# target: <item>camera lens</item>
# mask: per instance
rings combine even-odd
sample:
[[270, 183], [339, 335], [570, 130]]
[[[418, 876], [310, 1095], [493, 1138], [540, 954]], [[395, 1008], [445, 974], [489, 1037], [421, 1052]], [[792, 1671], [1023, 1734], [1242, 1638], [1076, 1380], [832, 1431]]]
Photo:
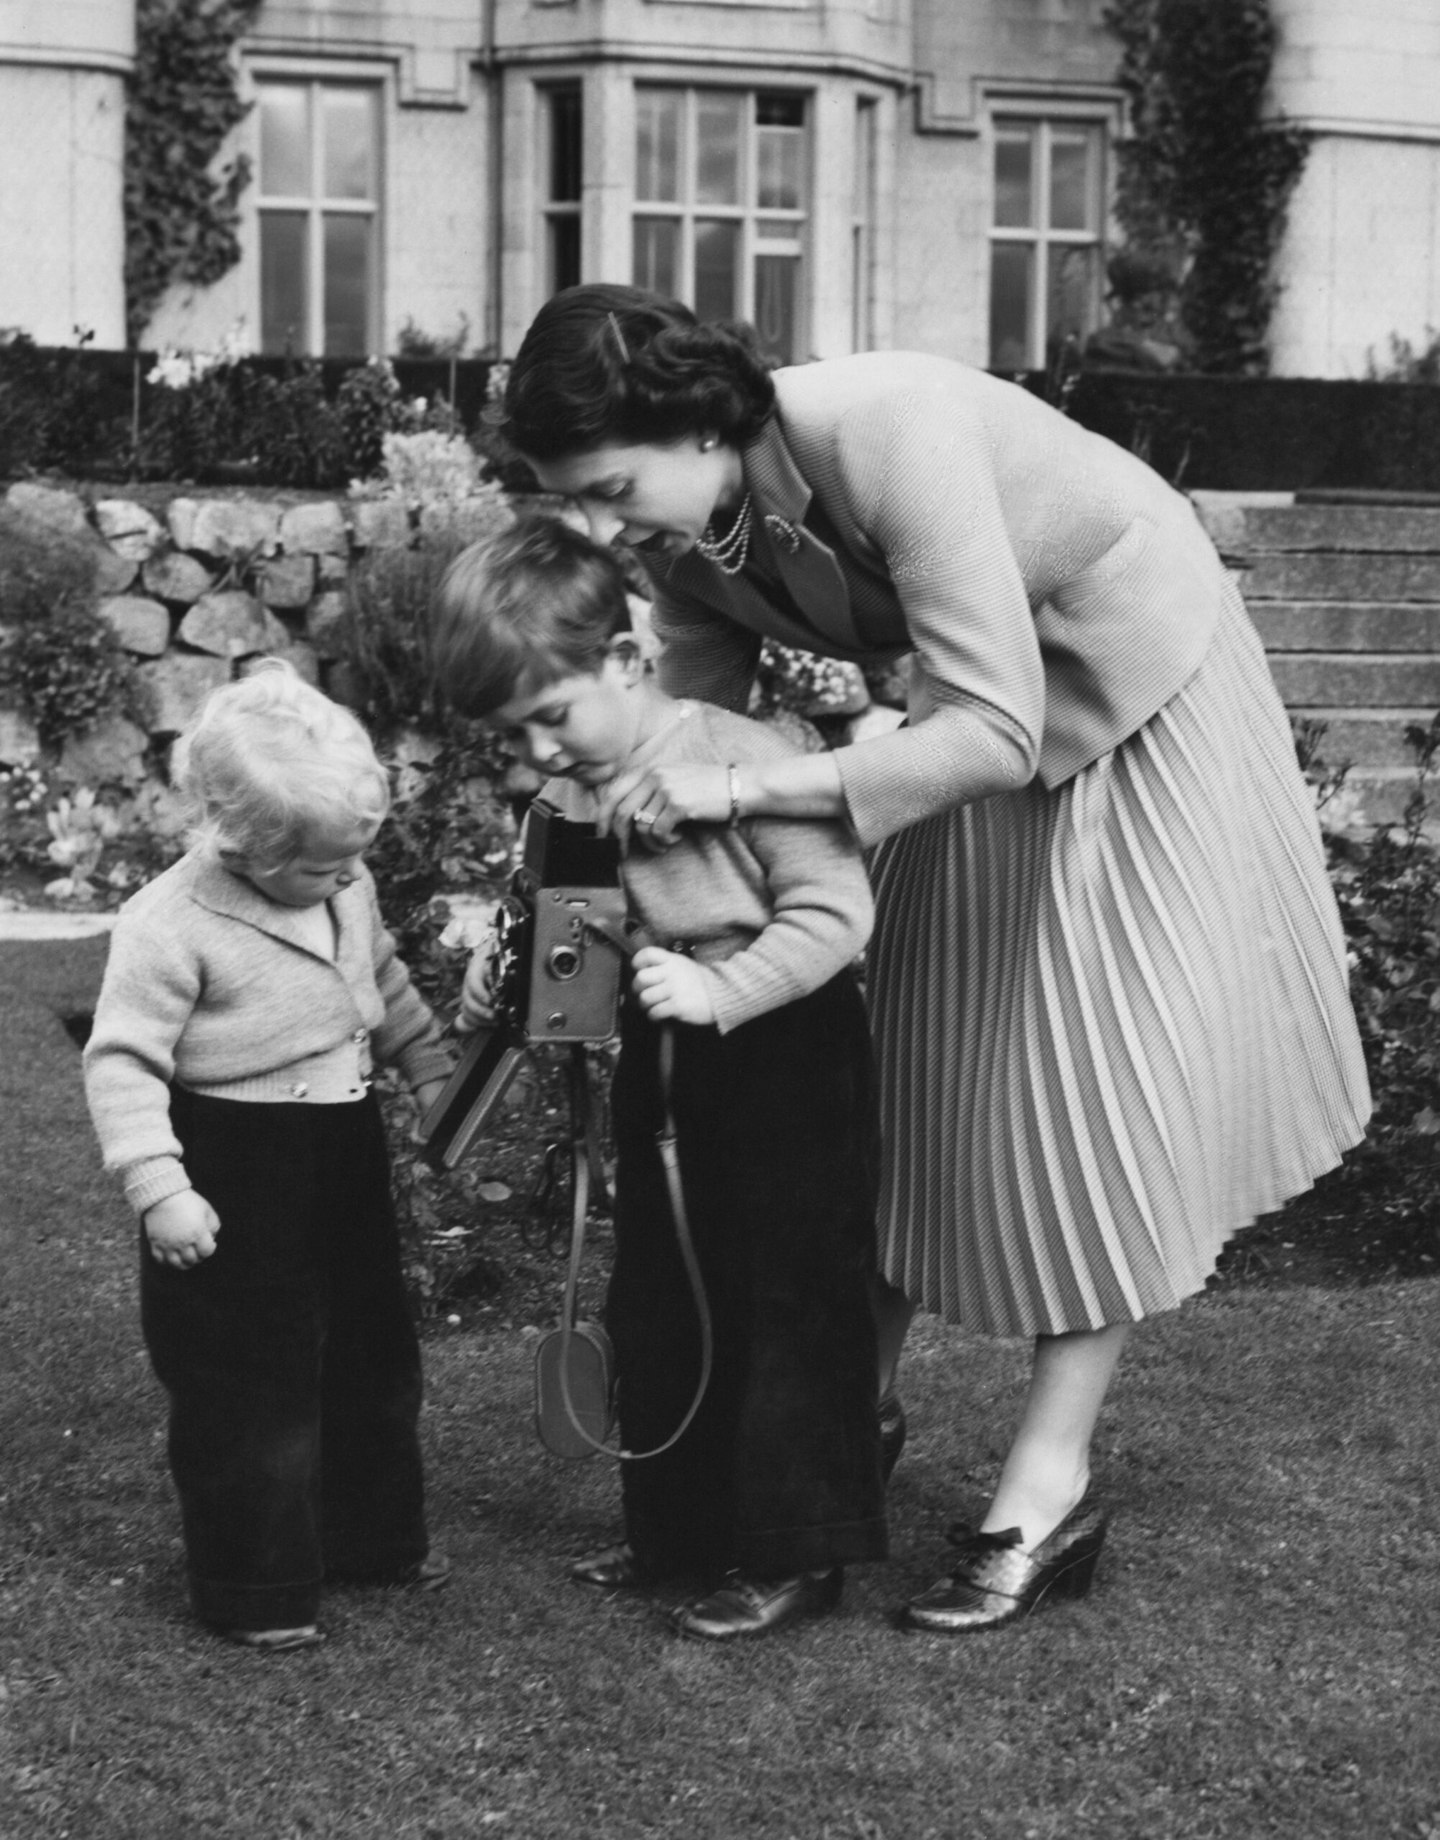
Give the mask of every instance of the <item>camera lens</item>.
[[553, 948], [549, 954], [547, 961], [547, 967], [551, 976], [558, 980], [564, 981], [572, 979], [578, 974], [581, 966], [581, 956], [578, 950], [571, 946], [561, 945]]

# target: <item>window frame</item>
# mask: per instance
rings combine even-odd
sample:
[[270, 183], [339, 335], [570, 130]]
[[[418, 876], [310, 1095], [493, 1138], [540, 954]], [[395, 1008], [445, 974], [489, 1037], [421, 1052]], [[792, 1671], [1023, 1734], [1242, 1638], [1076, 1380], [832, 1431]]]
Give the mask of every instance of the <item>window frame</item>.
[[[634, 125], [631, 148], [629, 273], [637, 280], [637, 232], [641, 220], [663, 220], [679, 225], [675, 294], [693, 305], [696, 297], [696, 223], [725, 221], [739, 226], [737, 263], [738, 295], [730, 316], [757, 323], [758, 265], [763, 258], [777, 258], [794, 263], [792, 353], [786, 362], [794, 362], [807, 347], [810, 319], [809, 287], [814, 223], [814, 151], [816, 90], [803, 83], [742, 81], [700, 82], [637, 76], [634, 81]], [[767, 125], [757, 119], [756, 104], [764, 96], [791, 98], [799, 103], [803, 119], [795, 130], [800, 144], [799, 206], [762, 206], [758, 201], [760, 175], [759, 136]], [[697, 197], [700, 148], [699, 113], [701, 96], [719, 94], [740, 98], [745, 105], [737, 157], [737, 202], [729, 203], [705, 201]], [[676, 199], [642, 197], [639, 164], [643, 98], [654, 92], [682, 98], [676, 157]], [[775, 234], [777, 225], [791, 225], [791, 234]]]
[[[987, 187], [989, 204], [987, 232], [987, 365], [996, 369], [991, 326], [994, 312], [995, 251], [998, 246], [1027, 248], [1033, 255], [1024, 365], [1002, 367], [1006, 370], [1045, 370], [1051, 357], [1048, 347], [1052, 255], [1055, 250], [1081, 248], [1095, 251], [1084, 326], [1087, 333], [1103, 324], [1104, 258], [1108, 240], [1110, 191], [1114, 129], [1113, 111], [1049, 105], [1045, 102], [995, 97], [989, 115]], [[1062, 228], [1051, 225], [1052, 152], [1056, 135], [1084, 133], [1092, 148], [1087, 175], [1086, 222], [1082, 229]], [[1022, 128], [1030, 133], [1032, 202], [1031, 222], [1027, 225], [998, 224], [997, 154], [1003, 137]]]
[[[369, 225], [366, 277], [364, 356], [377, 352], [382, 345], [385, 211], [389, 102], [389, 73], [371, 66], [322, 65], [265, 60], [247, 61], [247, 92], [253, 104], [251, 119], [254, 180], [249, 192], [254, 224], [256, 327], [257, 348], [266, 352], [264, 333], [263, 264], [264, 218], [269, 214], [305, 214], [305, 335], [294, 355], [306, 357], [353, 356], [327, 350], [325, 334], [325, 224], [327, 217], [362, 217]], [[329, 196], [324, 190], [324, 114], [318, 98], [326, 91], [363, 92], [369, 99], [374, 124], [370, 195], [362, 199]], [[307, 194], [267, 193], [261, 144], [261, 116], [265, 88], [298, 88], [306, 93], [311, 187]]]

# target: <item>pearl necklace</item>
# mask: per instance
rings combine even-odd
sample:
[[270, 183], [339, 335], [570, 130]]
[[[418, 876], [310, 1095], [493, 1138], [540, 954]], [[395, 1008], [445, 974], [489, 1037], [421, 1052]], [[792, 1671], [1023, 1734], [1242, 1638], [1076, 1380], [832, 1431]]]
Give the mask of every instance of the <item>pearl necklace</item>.
[[701, 555], [727, 576], [738, 574], [746, 562], [751, 534], [753, 509], [751, 497], [747, 492], [738, 514], [727, 535], [721, 539], [710, 538], [705, 532], [696, 538], [695, 547]]

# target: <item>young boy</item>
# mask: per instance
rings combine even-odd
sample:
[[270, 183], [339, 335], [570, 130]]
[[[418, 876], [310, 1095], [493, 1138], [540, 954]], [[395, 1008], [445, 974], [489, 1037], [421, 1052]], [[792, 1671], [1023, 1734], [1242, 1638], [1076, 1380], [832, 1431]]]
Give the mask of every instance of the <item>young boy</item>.
[[[711, 1641], [761, 1634], [838, 1604], [845, 1565], [886, 1556], [871, 1305], [877, 1142], [869, 1034], [852, 964], [868, 939], [873, 907], [859, 852], [838, 823], [763, 820], [683, 829], [663, 852], [628, 847], [620, 870], [631, 917], [656, 941], [635, 954], [611, 1102], [617, 1145], [615, 1260], [606, 1306], [624, 1447], [643, 1452], [665, 1443], [683, 1417], [698, 1382], [699, 1334], [655, 1138], [663, 1119], [657, 1023], [678, 1020], [671, 1091], [682, 1181], [715, 1328], [710, 1384], [690, 1429], [663, 1455], [622, 1465], [625, 1541], [574, 1566], [576, 1580], [612, 1589], [697, 1573], [728, 1581], [674, 1613], [681, 1634]], [[673, 700], [659, 690], [628, 627], [624, 577], [617, 558], [556, 519], [532, 519], [462, 554], [444, 577], [432, 630], [437, 679], [457, 709], [482, 718], [548, 781], [543, 794], [570, 819], [595, 819], [598, 795], [623, 769], [674, 761], [721, 762], [736, 769], [789, 751], [770, 730], [717, 708]], [[467, 979], [462, 1015], [472, 1024], [487, 1013], [487, 962], [478, 954]]]
[[398, 1061], [422, 1105], [435, 1098], [449, 1068], [436, 1025], [397, 957], [362, 859], [389, 807], [388, 781], [359, 722], [278, 661], [268, 661], [243, 680], [214, 691], [177, 747], [174, 774], [200, 811], [192, 849], [121, 909], [85, 1058], [86, 1094], [107, 1167], [119, 1172], [142, 1227], [141, 1322], [155, 1371], [170, 1396], [169, 1460], [182, 1512], [192, 1604], [201, 1621], [240, 1645], [276, 1652], [315, 1644], [322, 1577], [439, 1587], [449, 1567], [428, 1549], [419, 1444], [420, 1356], [403, 1286], [384, 1135], [370, 1084], [371, 1056]]

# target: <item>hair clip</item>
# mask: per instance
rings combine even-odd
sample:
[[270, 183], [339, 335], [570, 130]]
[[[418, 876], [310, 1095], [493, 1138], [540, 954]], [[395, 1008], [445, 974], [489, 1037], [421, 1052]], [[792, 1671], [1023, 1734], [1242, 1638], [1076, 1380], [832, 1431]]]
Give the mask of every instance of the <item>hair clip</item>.
[[621, 362], [627, 365], [630, 361], [630, 355], [614, 311], [608, 311], [607, 316], [608, 322], [619, 350]]
[[767, 532], [792, 556], [800, 550], [800, 536], [794, 524], [779, 514], [771, 513], [765, 515], [764, 522]]

